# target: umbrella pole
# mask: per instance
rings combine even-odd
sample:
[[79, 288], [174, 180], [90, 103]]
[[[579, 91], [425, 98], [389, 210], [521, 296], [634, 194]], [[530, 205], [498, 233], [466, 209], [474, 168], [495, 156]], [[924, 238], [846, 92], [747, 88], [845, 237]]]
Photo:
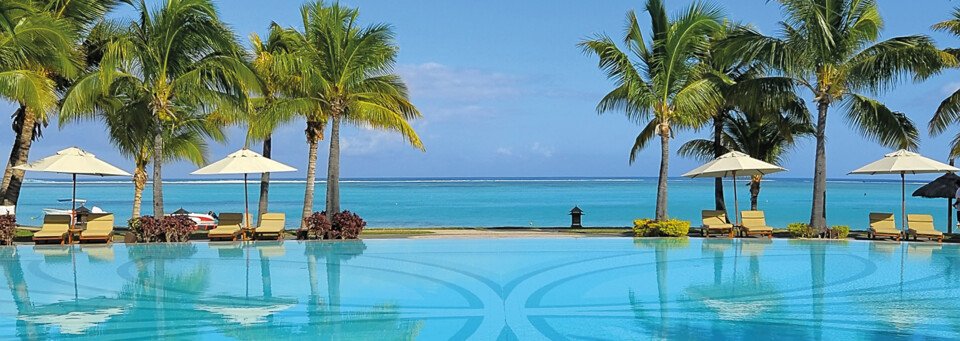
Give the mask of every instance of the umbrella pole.
[[245, 222], [245, 227], [248, 228], [250, 227], [249, 218], [248, 198], [247, 183], [248, 174], [244, 173], [244, 187], [245, 209], [245, 215], [243, 218]]
[[[71, 229], [77, 228], [76, 227], [76, 221], [78, 217], [77, 218], [76, 211], [76, 182], [77, 174], [73, 172], [72, 177], [73, 184], [72, 203], [72, 207], [71, 214], [73, 219], [71, 221]], [[72, 233], [71, 231], [71, 235], [72, 237]]]
[[[905, 172], [900, 173], [901, 177], [902, 211], [902, 223], [901, 228], [902, 226], [902, 231], [906, 231], [906, 224], [905, 201]], [[906, 235], [903, 236], [906, 237]]]
[[734, 189], [735, 209], [735, 214], [737, 222], [737, 226], [741, 224], [740, 217], [740, 212], [738, 208], [738, 198], [737, 194], [736, 175], [736, 171], [733, 171], [733, 185]]

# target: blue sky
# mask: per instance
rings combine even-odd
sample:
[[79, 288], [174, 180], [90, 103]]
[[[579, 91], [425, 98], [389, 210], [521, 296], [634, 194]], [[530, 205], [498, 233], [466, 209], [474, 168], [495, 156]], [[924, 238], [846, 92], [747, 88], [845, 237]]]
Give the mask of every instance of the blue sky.
[[[342, 132], [342, 177], [447, 177], [656, 176], [659, 164], [659, 148], [653, 143], [633, 165], [628, 164], [628, 153], [639, 128], [618, 113], [596, 115], [595, 104], [613, 86], [596, 67], [597, 58], [582, 54], [575, 44], [600, 32], [620, 39], [626, 10], [642, 11], [644, 1], [362, 1], [343, 1], [360, 9], [360, 20], [365, 23], [382, 22], [394, 25], [400, 52], [396, 69], [411, 87], [411, 97], [425, 117], [413, 123], [428, 151], [422, 152], [409, 146], [396, 134], [348, 127]], [[883, 38], [911, 34], [929, 34], [942, 46], [960, 46], [960, 38], [930, 31], [929, 25], [947, 19], [956, 2], [880, 0], [880, 8], [886, 22]], [[905, 83], [878, 97], [894, 110], [906, 112], [922, 130], [941, 100], [960, 86], [959, 71], [948, 71], [921, 84]], [[840, 108], [832, 108], [828, 128], [828, 177], [843, 177], [851, 170], [883, 156], [889, 150], [863, 138], [847, 127]], [[251, 32], [263, 33], [271, 20], [286, 26], [299, 26], [299, 1], [232, 0], [219, 2], [221, 14], [244, 41]], [[130, 171], [133, 164], [114, 152], [100, 125], [92, 122], [56, 127], [55, 122], [31, 150], [31, 161], [74, 144]], [[719, 1], [729, 18], [754, 24], [766, 33], [773, 33], [780, 14], [776, 3], [759, 0]], [[303, 176], [307, 164], [303, 121], [281, 127], [274, 140], [274, 158], [302, 170], [284, 177]], [[782, 177], [811, 178], [813, 173], [813, 140], [802, 141], [782, 165], [790, 170]], [[952, 127], [945, 136], [932, 138], [923, 133], [920, 153], [944, 161], [950, 139], [959, 127]], [[211, 161], [244, 146], [243, 131], [236, 127], [226, 145], [211, 145]], [[165, 178], [184, 178], [197, 167], [187, 163], [165, 165]], [[697, 166], [697, 161], [671, 156], [670, 176], [677, 176]], [[708, 132], [684, 131], [671, 141], [672, 151], [689, 139], [707, 136]], [[3, 157], [7, 157], [14, 133], [6, 127], [0, 130]], [[325, 178], [327, 141], [321, 142], [317, 177]], [[690, 1], [667, 1], [668, 10], [675, 13]], [[13, 105], [0, 100], [0, 113], [13, 113]], [[644, 27], [648, 21], [645, 13], [638, 13]], [[129, 17], [129, 9], [113, 15]], [[50, 177], [44, 174], [33, 174], [29, 177]]]

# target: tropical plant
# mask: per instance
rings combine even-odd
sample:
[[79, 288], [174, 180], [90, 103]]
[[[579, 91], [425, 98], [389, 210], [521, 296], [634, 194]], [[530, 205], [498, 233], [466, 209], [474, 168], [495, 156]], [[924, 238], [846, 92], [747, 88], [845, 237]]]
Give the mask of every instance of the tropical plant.
[[[799, 101], [794, 81], [788, 77], [768, 76], [762, 64], [754, 60], [743, 59], [738, 56], [725, 54], [717, 45], [731, 34], [742, 28], [742, 25], [728, 21], [709, 38], [710, 47], [703, 56], [698, 57], [701, 63], [699, 67], [705, 68], [707, 77], [715, 82], [719, 95], [718, 105], [712, 115], [713, 130], [712, 135], [712, 154], [702, 153], [703, 161], [718, 157], [728, 152], [729, 148], [725, 147], [722, 139], [726, 122], [738, 112], [752, 111], [757, 112], [775, 111], [782, 108], [801, 109], [804, 115], [809, 115], [803, 103]], [[715, 178], [715, 209], [725, 211], [725, 207], [722, 178]]]
[[246, 92], [260, 89], [258, 81], [242, 59], [242, 52], [232, 31], [220, 21], [212, 0], [168, 0], [158, 9], [150, 10], [142, 0], [135, 4], [140, 19], [126, 23], [110, 23], [111, 31], [100, 51], [99, 71], [82, 77], [69, 91], [64, 109], [70, 111], [93, 106], [91, 102], [103, 97], [118, 97], [126, 96], [143, 101], [152, 119], [153, 206], [154, 216], [163, 216], [162, 177], [162, 165], [166, 158], [164, 134], [166, 127], [179, 125], [194, 119], [204, 120], [212, 124], [219, 124], [246, 111]]
[[[704, 3], [694, 3], [672, 20], [668, 20], [663, 0], [648, 0], [645, 10], [650, 14], [653, 39], [648, 43], [644, 37], [634, 11], [627, 12], [628, 25], [624, 41], [627, 53], [610, 38], [602, 34], [578, 44], [584, 52], [599, 56], [599, 66], [616, 84], [616, 88], [607, 94], [597, 106], [597, 111], [602, 114], [608, 111], [623, 111], [630, 120], [647, 123], [637, 137], [630, 154], [630, 163], [634, 162], [641, 151], [654, 136], [659, 136], [661, 144], [660, 165], [655, 220], [667, 220], [667, 182], [669, 154], [669, 141], [675, 129], [697, 127], [707, 121], [717, 105], [719, 94], [714, 82], [704, 77], [703, 68], [697, 68], [696, 57], [707, 49], [709, 37], [721, 28], [721, 11], [717, 8]], [[632, 53], [636, 59], [632, 60], [627, 52]]]
[[811, 228], [808, 224], [804, 223], [792, 223], [788, 225], [788, 231], [792, 237], [797, 238], [811, 238], [817, 235], [815, 230]]
[[[269, 28], [268, 40], [264, 42], [256, 33], [250, 35], [253, 57], [252, 68], [261, 85], [261, 91], [254, 97], [249, 97], [251, 114], [249, 120], [248, 139], [262, 140], [262, 155], [270, 159], [272, 151], [272, 134], [277, 127], [294, 119], [297, 115], [305, 116], [318, 111], [317, 103], [300, 97], [299, 86], [300, 78], [296, 76], [297, 57], [294, 53], [304, 45], [301, 36], [294, 29], [285, 29], [273, 22]], [[259, 217], [268, 210], [270, 173], [263, 173], [261, 177], [260, 194], [257, 217], [259, 222]]]
[[323, 133], [322, 127], [329, 119], [330, 125], [330, 148], [327, 178], [326, 212], [340, 212], [339, 182], [340, 154], [339, 136], [341, 123], [345, 122], [360, 126], [399, 132], [411, 145], [423, 150], [420, 139], [407, 121], [421, 117], [418, 110], [408, 100], [407, 89], [400, 76], [390, 72], [395, 62], [398, 49], [393, 40], [393, 31], [389, 25], [375, 24], [364, 27], [358, 26], [358, 9], [342, 6], [338, 3], [327, 4], [321, 1], [307, 3], [301, 9], [304, 30], [302, 40], [306, 42], [300, 54], [303, 59], [301, 71], [303, 93], [318, 104], [318, 110], [308, 116], [306, 133], [309, 146], [307, 181], [304, 204], [304, 217], [312, 206], [317, 144]]
[[[727, 118], [721, 137], [721, 147], [723, 152], [738, 151], [765, 162], [776, 164], [782, 164], [786, 153], [794, 147], [797, 139], [812, 135], [814, 130], [804, 104], [797, 99], [793, 104], [791, 109], [781, 112], [758, 113], [754, 112], [732, 115]], [[678, 150], [678, 154], [685, 157], [691, 157], [701, 160], [708, 160], [713, 157], [715, 145], [713, 141], [702, 139], [688, 141]], [[750, 182], [751, 204], [751, 210], [757, 210], [758, 199], [763, 175], [753, 175]]]
[[831, 231], [832, 229], [834, 235], [836, 235], [838, 239], [844, 239], [849, 235], [850, 231], [850, 227], [846, 225], [836, 225], [831, 228]]
[[[960, 122], [960, 88], [941, 102], [932, 118], [929, 122], [929, 133], [934, 136], [940, 135], [950, 126]], [[960, 7], [954, 9], [951, 19], [933, 25], [933, 29], [939, 31], [946, 31], [956, 36], [960, 37]], [[953, 158], [960, 157], [960, 132], [951, 141], [949, 157]], [[960, 49], [954, 48], [948, 48], [943, 50], [955, 58], [960, 58]]]
[[0, 5], [0, 98], [16, 102], [19, 106], [13, 116], [15, 137], [0, 188], [0, 196], [5, 204], [17, 204], [24, 171], [11, 168], [27, 161], [32, 143], [41, 136], [41, 127], [45, 125], [50, 114], [54, 113], [58, 97], [57, 90], [66, 87], [84, 68], [82, 38], [93, 23], [118, 4], [120, 0], [84, 0], [62, 1], [20, 0], [5, 0]]
[[[135, 166], [133, 175], [134, 193], [132, 213], [131, 217], [140, 217], [142, 196], [148, 177], [147, 167], [153, 158], [153, 145], [152, 140], [155, 123], [148, 109], [145, 98], [135, 99], [125, 95], [116, 97], [102, 96], [95, 100], [82, 101], [93, 106], [79, 107], [75, 98], [78, 94], [69, 92], [59, 118], [61, 126], [69, 122], [85, 119], [101, 120], [105, 125], [109, 139], [121, 154], [133, 160]], [[163, 126], [165, 149], [164, 162], [187, 160], [198, 166], [205, 164], [208, 158], [207, 138], [222, 141], [225, 137], [222, 125], [195, 117], [192, 117]]]
[[634, 235], [638, 237], [686, 237], [689, 232], [690, 222], [676, 219], [661, 220], [643, 219], [636, 219], [634, 222]]
[[827, 227], [824, 213], [826, 184], [826, 128], [828, 111], [831, 106], [839, 104], [843, 106], [847, 122], [864, 136], [888, 147], [915, 149], [917, 145], [918, 134], [912, 122], [904, 115], [893, 111], [864, 93], [878, 93], [892, 88], [897, 82], [910, 75], [919, 80], [935, 73], [945, 65], [957, 64], [954, 57], [937, 49], [929, 37], [920, 35], [896, 37], [877, 43], [883, 24], [876, 1], [835, 0], [778, 0], [786, 17], [780, 24], [782, 37], [765, 36], [749, 27], [732, 34], [721, 44], [725, 54], [736, 55], [749, 60], [758, 60], [792, 78], [801, 86], [811, 91], [817, 106], [815, 169], [810, 226], [822, 230]]

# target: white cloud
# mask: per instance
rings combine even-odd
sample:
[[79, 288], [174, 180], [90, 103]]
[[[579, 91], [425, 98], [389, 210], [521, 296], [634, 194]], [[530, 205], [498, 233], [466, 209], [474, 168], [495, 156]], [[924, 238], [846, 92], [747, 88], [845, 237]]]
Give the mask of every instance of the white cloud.
[[517, 85], [522, 81], [520, 77], [503, 73], [489, 72], [476, 69], [450, 67], [439, 63], [430, 62], [417, 65], [397, 65], [397, 71], [403, 78], [410, 89], [411, 97], [415, 99], [421, 98], [440, 99], [454, 101], [473, 101], [483, 99], [514, 97], [518, 96], [520, 91]]
[[500, 147], [495, 150], [495, 151], [497, 154], [509, 156], [513, 155], [512, 149], [510, 148], [504, 147]]
[[554, 152], [554, 148], [550, 146], [542, 146], [539, 142], [535, 142], [531, 147], [530, 150], [532, 153], [539, 154], [543, 156], [548, 158], [552, 156]]

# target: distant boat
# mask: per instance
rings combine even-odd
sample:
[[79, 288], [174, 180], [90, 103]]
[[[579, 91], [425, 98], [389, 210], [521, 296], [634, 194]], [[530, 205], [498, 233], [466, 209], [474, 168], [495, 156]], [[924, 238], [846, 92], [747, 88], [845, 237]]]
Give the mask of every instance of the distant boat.
[[209, 230], [217, 227], [217, 223], [215, 218], [211, 215], [207, 214], [196, 213], [192, 213], [181, 208], [169, 215], [175, 215], [186, 216], [190, 219], [195, 223], [195, 229]]

